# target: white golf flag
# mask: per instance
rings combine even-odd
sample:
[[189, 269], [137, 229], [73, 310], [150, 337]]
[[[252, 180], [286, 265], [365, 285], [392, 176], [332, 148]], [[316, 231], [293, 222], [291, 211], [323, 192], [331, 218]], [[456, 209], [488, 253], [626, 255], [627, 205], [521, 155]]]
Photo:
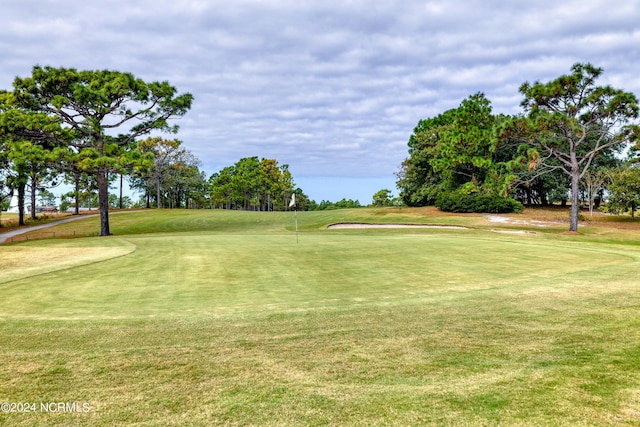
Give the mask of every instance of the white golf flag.
[[290, 202], [289, 207], [294, 207], [295, 205], [295, 194], [296, 193], [292, 194], [292, 197]]

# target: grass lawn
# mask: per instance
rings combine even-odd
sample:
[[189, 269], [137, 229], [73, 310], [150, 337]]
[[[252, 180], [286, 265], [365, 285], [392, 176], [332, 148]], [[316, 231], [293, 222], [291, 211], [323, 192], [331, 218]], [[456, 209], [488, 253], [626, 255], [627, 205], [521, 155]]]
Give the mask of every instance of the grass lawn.
[[[360, 209], [298, 213], [300, 233], [297, 245], [292, 214], [213, 211], [152, 211], [111, 216], [113, 237], [36, 240], [0, 245], [0, 402], [35, 402], [35, 413], [0, 413], [0, 425], [408, 425], [546, 425], [577, 426], [640, 425], [640, 245], [640, 232], [627, 223], [623, 232], [609, 220], [587, 224], [579, 236], [564, 235], [567, 224], [538, 225], [535, 212], [510, 218], [529, 221], [496, 226], [480, 215], [442, 215], [419, 209]], [[328, 223], [353, 222], [458, 225], [466, 228], [326, 230]], [[57, 235], [90, 234], [98, 226], [96, 217], [56, 226]], [[73, 411], [43, 412], [41, 403], [77, 403]], [[495, 233], [496, 228], [528, 234]]]

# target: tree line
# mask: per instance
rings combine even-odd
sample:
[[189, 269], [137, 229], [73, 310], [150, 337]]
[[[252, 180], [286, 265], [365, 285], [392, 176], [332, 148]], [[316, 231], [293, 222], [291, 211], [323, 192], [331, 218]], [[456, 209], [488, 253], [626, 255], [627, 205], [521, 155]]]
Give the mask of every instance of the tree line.
[[259, 159], [255, 156], [241, 159], [233, 165], [224, 168], [209, 178], [211, 192], [210, 197], [212, 207], [217, 207], [225, 209], [235, 209], [265, 211], [281, 211], [288, 209], [294, 194], [297, 207], [301, 210], [307, 210], [309, 203], [309, 199], [300, 189], [296, 188], [288, 165], [279, 165], [276, 159]]
[[[12, 91], [0, 91], [0, 204], [17, 189], [23, 224], [25, 199], [30, 194], [32, 213], [35, 217], [36, 195], [63, 181], [75, 189], [69, 195], [77, 209], [83, 197], [90, 201], [96, 192], [102, 235], [110, 235], [108, 208], [124, 206], [125, 196], [109, 194], [110, 185], [127, 177], [134, 189], [143, 192], [146, 206], [259, 210], [287, 210], [295, 193], [296, 209], [311, 210], [361, 206], [358, 201], [314, 202], [296, 187], [287, 165], [281, 165], [274, 159], [244, 158], [206, 178], [195, 155], [182, 146], [182, 141], [157, 135], [177, 133], [179, 127], [172, 121], [186, 115], [194, 99], [190, 93], [179, 94], [168, 82], [146, 82], [128, 73], [104, 70], [92, 71], [35, 66], [30, 77], [15, 78]], [[429, 119], [420, 120], [409, 140], [409, 155], [396, 175], [401, 202], [409, 206], [430, 205], [467, 209], [500, 205], [509, 209], [515, 207], [496, 200], [513, 199], [525, 204], [569, 203], [571, 207], [570, 230], [577, 230], [579, 204], [585, 199], [593, 209], [607, 193], [609, 209], [634, 211], [639, 205], [640, 174], [635, 156], [640, 129], [634, 121], [638, 118], [638, 104], [635, 94], [595, 83], [604, 70], [588, 64], [575, 64], [569, 73], [547, 83], [524, 83], [520, 88], [522, 113], [512, 116], [492, 113], [491, 103], [481, 92], [470, 96], [457, 107]], [[386, 189], [374, 194], [374, 205], [386, 206], [398, 204]], [[630, 161], [621, 161], [621, 152], [631, 147]]]
[[[122, 195], [123, 180], [127, 176], [132, 188], [143, 193], [147, 207], [205, 207], [219, 203], [222, 189], [219, 183], [228, 170], [208, 179], [200, 169], [200, 160], [183, 146], [181, 140], [156, 136], [162, 134], [176, 134], [179, 128], [173, 121], [185, 115], [192, 105], [193, 97], [190, 93], [180, 94], [167, 82], [146, 82], [128, 73], [104, 70], [93, 71], [35, 66], [30, 77], [15, 77], [12, 91], [0, 90], [0, 203], [5, 202], [17, 190], [20, 225], [24, 224], [26, 197], [30, 194], [31, 216], [35, 218], [38, 192], [44, 197], [50, 188], [63, 183], [71, 186], [74, 190], [63, 196], [63, 204], [74, 204], [77, 214], [82, 199], [100, 210], [101, 235], [110, 235], [108, 212], [110, 207], [123, 207], [126, 197]], [[252, 158], [242, 160], [234, 167], [241, 174], [246, 171], [249, 175], [232, 177], [233, 190], [229, 200], [233, 207], [278, 209], [288, 206], [287, 198], [294, 193], [293, 182], [286, 166], [278, 166], [276, 161], [263, 159], [259, 166], [266, 199], [258, 192], [257, 184], [249, 179]], [[110, 185], [120, 180], [120, 198], [109, 193]], [[303, 194], [298, 189], [300, 202], [304, 202]]]
[[[18, 194], [19, 224], [24, 225], [26, 199], [30, 197], [31, 217], [36, 218], [37, 197], [46, 204], [51, 204], [53, 195], [49, 190], [63, 183], [74, 189], [62, 197], [61, 206], [75, 206], [76, 215], [82, 205], [99, 208], [100, 214], [100, 235], [110, 235], [109, 208], [127, 208], [133, 202], [122, 193], [123, 181], [127, 179], [132, 189], [143, 194], [142, 206], [164, 208], [214, 208], [274, 211], [289, 209], [291, 199], [295, 193], [296, 209], [305, 210], [360, 206], [358, 201], [313, 202], [296, 186], [288, 166], [273, 159], [244, 158], [207, 178], [201, 168], [201, 161], [182, 145], [181, 139], [158, 136], [176, 134], [180, 128], [173, 121], [185, 115], [191, 107], [194, 97], [188, 93], [181, 94], [167, 82], [146, 82], [128, 73], [107, 70], [81, 71], [71, 68], [59, 68], [34, 66], [30, 77], [15, 77], [12, 90], [0, 90], [0, 207], [6, 205], [14, 192]], [[108, 191], [119, 183], [120, 197]]]
[[[483, 93], [477, 93], [462, 101], [460, 106], [428, 119], [420, 120], [409, 140], [409, 157], [403, 162], [397, 175], [397, 183], [402, 201], [409, 206], [431, 205], [479, 208], [503, 204], [500, 199], [512, 199], [524, 204], [546, 205], [557, 201], [571, 204], [570, 231], [577, 231], [580, 200], [588, 200], [591, 207], [601, 199], [606, 192], [610, 194], [609, 205], [611, 209], [635, 209], [638, 201], [619, 191], [623, 176], [630, 186], [638, 172], [635, 156], [640, 129], [634, 121], [638, 118], [638, 101], [634, 94], [608, 86], [598, 86], [596, 82], [603, 70], [592, 65], [577, 63], [571, 69], [571, 73], [546, 83], [523, 83], [520, 88], [522, 113], [512, 116], [492, 113], [491, 103]], [[621, 160], [621, 152], [631, 147], [631, 155], [628, 161]], [[471, 198], [478, 201], [476, 205], [468, 203]], [[516, 204], [511, 204], [509, 209], [515, 209]]]

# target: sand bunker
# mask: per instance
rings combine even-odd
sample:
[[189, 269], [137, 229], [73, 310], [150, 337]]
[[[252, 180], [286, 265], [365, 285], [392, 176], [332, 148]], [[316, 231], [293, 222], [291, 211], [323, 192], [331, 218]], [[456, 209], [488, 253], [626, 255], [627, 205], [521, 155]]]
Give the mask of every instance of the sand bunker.
[[514, 219], [502, 216], [492, 215], [486, 217], [490, 223], [497, 223], [513, 225], [520, 225], [540, 227], [546, 227], [553, 223], [545, 221], [535, 220], [522, 220]]
[[[468, 230], [468, 227], [449, 225], [439, 225], [417, 224], [383, 224], [361, 223], [338, 223], [327, 226], [328, 229], [355, 229], [372, 228], [376, 229], [403, 228], [405, 229], [410, 228], [431, 228]], [[490, 229], [491, 232], [511, 234], [536, 234], [535, 232], [522, 230], [510, 230]], [[500, 219], [498, 220], [489, 220], [493, 222], [507, 222]]]

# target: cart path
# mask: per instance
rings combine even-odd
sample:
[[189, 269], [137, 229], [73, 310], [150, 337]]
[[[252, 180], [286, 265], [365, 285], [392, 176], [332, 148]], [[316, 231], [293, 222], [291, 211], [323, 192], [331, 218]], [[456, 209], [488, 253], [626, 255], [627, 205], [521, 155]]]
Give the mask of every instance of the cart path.
[[[54, 226], [60, 224], [74, 221], [87, 218], [95, 217], [100, 215], [98, 212], [97, 214], [79, 215], [45, 224], [25, 227], [20, 228], [16, 229], [6, 232], [0, 232], [0, 244], [5, 243], [7, 240], [19, 235], [21, 235], [33, 231]], [[109, 215], [126, 213], [137, 212], [143, 212], [139, 210], [134, 211], [110, 212], [109, 211]]]

